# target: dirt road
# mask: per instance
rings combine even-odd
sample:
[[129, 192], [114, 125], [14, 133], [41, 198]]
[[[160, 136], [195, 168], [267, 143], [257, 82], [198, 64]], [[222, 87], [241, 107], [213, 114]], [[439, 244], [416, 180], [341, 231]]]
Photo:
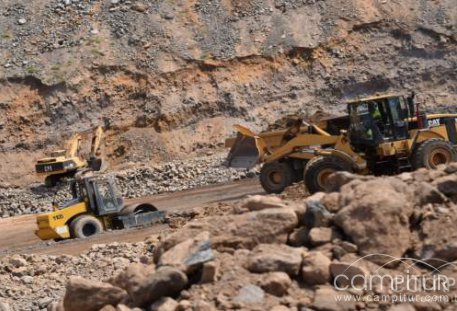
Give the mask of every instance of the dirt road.
[[[117, 242], [130, 242], [141, 241], [150, 235], [168, 229], [167, 225], [162, 224], [140, 229], [135, 229], [106, 232], [88, 239], [80, 240], [71, 240], [59, 242], [44, 242], [38, 239], [34, 234], [36, 228], [35, 219], [35, 215], [28, 215], [18, 217], [8, 218], [0, 220], [0, 256], [9, 254], [22, 253], [53, 254], [53, 255], [66, 254], [77, 254], [88, 249], [94, 244]], [[200, 188], [181, 192], [164, 194], [137, 199], [128, 201], [127, 203], [150, 202], [154, 204], [159, 210], [174, 211], [184, 210], [206, 204], [217, 202], [225, 202], [237, 200], [249, 194], [255, 194], [264, 193], [256, 178], [237, 182]]]

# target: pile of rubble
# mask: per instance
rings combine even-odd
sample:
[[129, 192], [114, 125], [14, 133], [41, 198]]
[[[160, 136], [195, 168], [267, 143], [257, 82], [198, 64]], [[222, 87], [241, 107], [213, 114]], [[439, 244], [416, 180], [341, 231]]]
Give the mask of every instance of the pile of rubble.
[[256, 176], [255, 172], [240, 171], [222, 166], [226, 154], [219, 154], [192, 160], [182, 160], [170, 162], [153, 167], [136, 168], [119, 172], [115, 174], [120, 189], [125, 197], [131, 198], [138, 197], [166, 192], [176, 192], [212, 184], [218, 184]]
[[115, 243], [107, 245], [94, 245], [91, 250], [79, 256], [73, 256], [63, 255], [59, 256], [37, 255], [15, 255], [0, 259], [0, 264], [2, 268], [0, 272], [0, 311], [15, 310], [45, 310], [53, 305], [53, 301], [57, 301], [65, 294], [65, 285], [68, 277], [75, 276], [87, 277], [93, 279], [106, 279], [122, 271], [131, 264], [138, 263], [149, 263], [152, 253], [152, 244], [142, 242], [133, 244]]
[[[239, 171], [222, 166], [223, 154], [219, 154], [185, 161], [182, 160], [170, 162], [151, 167], [134, 168], [112, 173], [116, 178], [119, 189], [125, 198], [133, 198], [167, 192], [176, 192], [212, 184], [223, 183], [256, 176], [254, 172]], [[39, 213], [52, 210], [52, 202], [62, 202], [69, 198], [68, 184], [63, 183], [55, 188], [47, 188], [43, 186], [33, 186], [26, 189], [12, 188], [2, 188], [0, 194], [0, 217], [6, 217], [15, 216], [24, 214]]]
[[[383, 282], [386, 277], [394, 278], [413, 276], [419, 277], [439, 275], [456, 280], [457, 270], [447, 263], [457, 259], [455, 240], [457, 236], [457, 163], [434, 171], [421, 170], [392, 177], [364, 177], [343, 173], [333, 175], [331, 182], [333, 192], [316, 194], [306, 199], [292, 200], [275, 196], [253, 196], [226, 209], [225, 214], [196, 217], [177, 229], [152, 237], [145, 242], [121, 247], [125, 251], [130, 250], [130, 255], [111, 253], [127, 259], [114, 268], [114, 258], [104, 253], [110, 246], [95, 247], [91, 253], [70, 259], [67, 265], [55, 263], [56, 257], [45, 257], [31, 269], [30, 276], [46, 280], [49, 276], [36, 267], [53, 271], [53, 277], [62, 277], [59, 287], [67, 280], [65, 294], [60, 299], [56, 299], [64, 290], [60, 288], [55, 295], [43, 287], [30, 285], [29, 293], [33, 293], [33, 307], [20, 310], [41, 310], [38, 301], [50, 301], [48, 310], [86, 311], [133, 310], [301, 310], [452, 310], [448, 300], [456, 294], [455, 283], [436, 292], [429, 292], [430, 288], [413, 292], [415, 299], [398, 298], [403, 293]], [[23, 277], [14, 274], [17, 267], [37, 262], [29, 255], [18, 266], [16, 257], [4, 258], [7, 262], [0, 275], [3, 284], [17, 284], [0, 293], [4, 303], [13, 304], [13, 298], [29, 303], [30, 295], [20, 295], [26, 292]], [[369, 276], [376, 276], [374, 284], [356, 283]], [[90, 261], [93, 266], [87, 271], [79, 263]], [[72, 270], [61, 276], [63, 265]], [[426, 300], [431, 296], [441, 297], [441, 300]], [[372, 297], [386, 297], [391, 299], [379, 300]], [[107, 262], [107, 267], [97, 267]]]

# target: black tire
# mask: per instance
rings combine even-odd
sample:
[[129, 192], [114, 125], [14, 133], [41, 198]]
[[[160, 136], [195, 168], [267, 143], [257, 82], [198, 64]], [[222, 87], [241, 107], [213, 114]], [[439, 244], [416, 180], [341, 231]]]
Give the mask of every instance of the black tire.
[[413, 154], [412, 161], [412, 165], [415, 170], [420, 168], [435, 169], [442, 164], [448, 164], [457, 161], [457, 152], [453, 145], [450, 142], [438, 139], [430, 139], [421, 143], [415, 150]]
[[333, 156], [320, 156], [316, 157], [309, 161], [304, 170], [304, 179], [305, 185], [310, 193], [313, 194], [317, 192], [321, 192], [326, 191], [326, 187], [325, 183], [327, 178], [333, 173], [338, 171], [342, 171], [353, 172], [352, 166], [347, 162], [340, 158]]
[[99, 233], [103, 232], [103, 227], [101, 222], [96, 218], [92, 216], [88, 215], [81, 215], [76, 218], [71, 222], [70, 227], [70, 231], [72, 238], [86, 238]]
[[268, 193], [274, 193], [278, 194], [284, 191], [285, 188], [292, 184], [295, 180], [295, 174], [293, 169], [288, 163], [284, 162], [274, 162], [263, 165], [260, 174], [260, 182], [264, 190]]

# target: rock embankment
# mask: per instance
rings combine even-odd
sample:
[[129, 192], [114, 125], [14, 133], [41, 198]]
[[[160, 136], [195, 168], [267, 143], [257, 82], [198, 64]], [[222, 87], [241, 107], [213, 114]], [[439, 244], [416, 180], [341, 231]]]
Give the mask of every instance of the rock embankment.
[[[416, 300], [400, 303], [391, 298], [398, 294], [412, 294], [404, 288], [390, 288], [378, 277], [437, 276], [457, 277], [454, 266], [442, 266], [443, 262], [451, 262], [457, 259], [455, 248], [457, 207], [457, 163], [434, 171], [421, 170], [392, 177], [362, 177], [345, 173], [334, 175], [332, 180], [335, 191], [330, 193], [318, 193], [306, 199], [290, 199], [287, 192], [282, 196], [255, 196], [233, 204], [215, 214], [203, 209], [197, 211], [192, 219], [172, 230], [150, 238], [145, 242], [135, 244], [96, 246], [88, 253], [77, 257], [16, 256], [4, 258], [5, 264], [0, 276], [6, 286], [0, 300], [12, 306], [20, 302], [30, 310], [44, 309], [47, 301], [50, 310], [104, 310], [295, 310], [451, 310], [448, 299], [457, 293], [454, 285], [447, 291], [413, 293]], [[420, 297], [431, 294], [438, 295], [444, 299], [438, 302], [424, 302]], [[377, 276], [369, 287], [357, 282], [367, 276]], [[392, 300], [380, 302], [368, 299], [384, 294]], [[49, 282], [50, 276], [61, 279], [58, 283]], [[49, 291], [48, 286], [56, 286], [56, 291]], [[356, 281], [356, 287], [350, 287], [350, 281]], [[101, 266], [89, 267], [88, 262]]]

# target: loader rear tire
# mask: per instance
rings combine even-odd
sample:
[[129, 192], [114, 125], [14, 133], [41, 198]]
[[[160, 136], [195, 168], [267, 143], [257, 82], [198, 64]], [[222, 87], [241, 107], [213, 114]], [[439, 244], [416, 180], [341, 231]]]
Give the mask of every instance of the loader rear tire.
[[86, 238], [99, 233], [103, 232], [103, 227], [101, 222], [96, 218], [92, 216], [88, 215], [81, 215], [76, 218], [71, 222], [70, 227], [70, 233], [73, 238]]
[[295, 174], [293, 168], [288, 163], [284, 162], [274, 162], [263, 165], [260, 174], [260, 182], [264, 190], [268, 193], [274, 193], [278, 194], [284, 191], [285, 188], [292, 184], [295, 180]]
[[442, 164], [446, 165], [452, 162], [457, 161], [457, 152], [453, 145], [450, 142], [438, 139], [430, 139], [421, 143], [416, 149], [413, 155], [412, 160], [412, 165], [415, 170], [420, 168], [435, 169]]
[[337, 157], [333, 156], [320, 156], [316, 157], [309, 161], [304, 170], [304, 179], [305, 185], [310, 193], [313, 194], [317, 192], [326, 192], [326, 184], [328, 177], [332, 174], [336, 172], [341, 171], [353, 172], [352, 166], [346, 161]]

